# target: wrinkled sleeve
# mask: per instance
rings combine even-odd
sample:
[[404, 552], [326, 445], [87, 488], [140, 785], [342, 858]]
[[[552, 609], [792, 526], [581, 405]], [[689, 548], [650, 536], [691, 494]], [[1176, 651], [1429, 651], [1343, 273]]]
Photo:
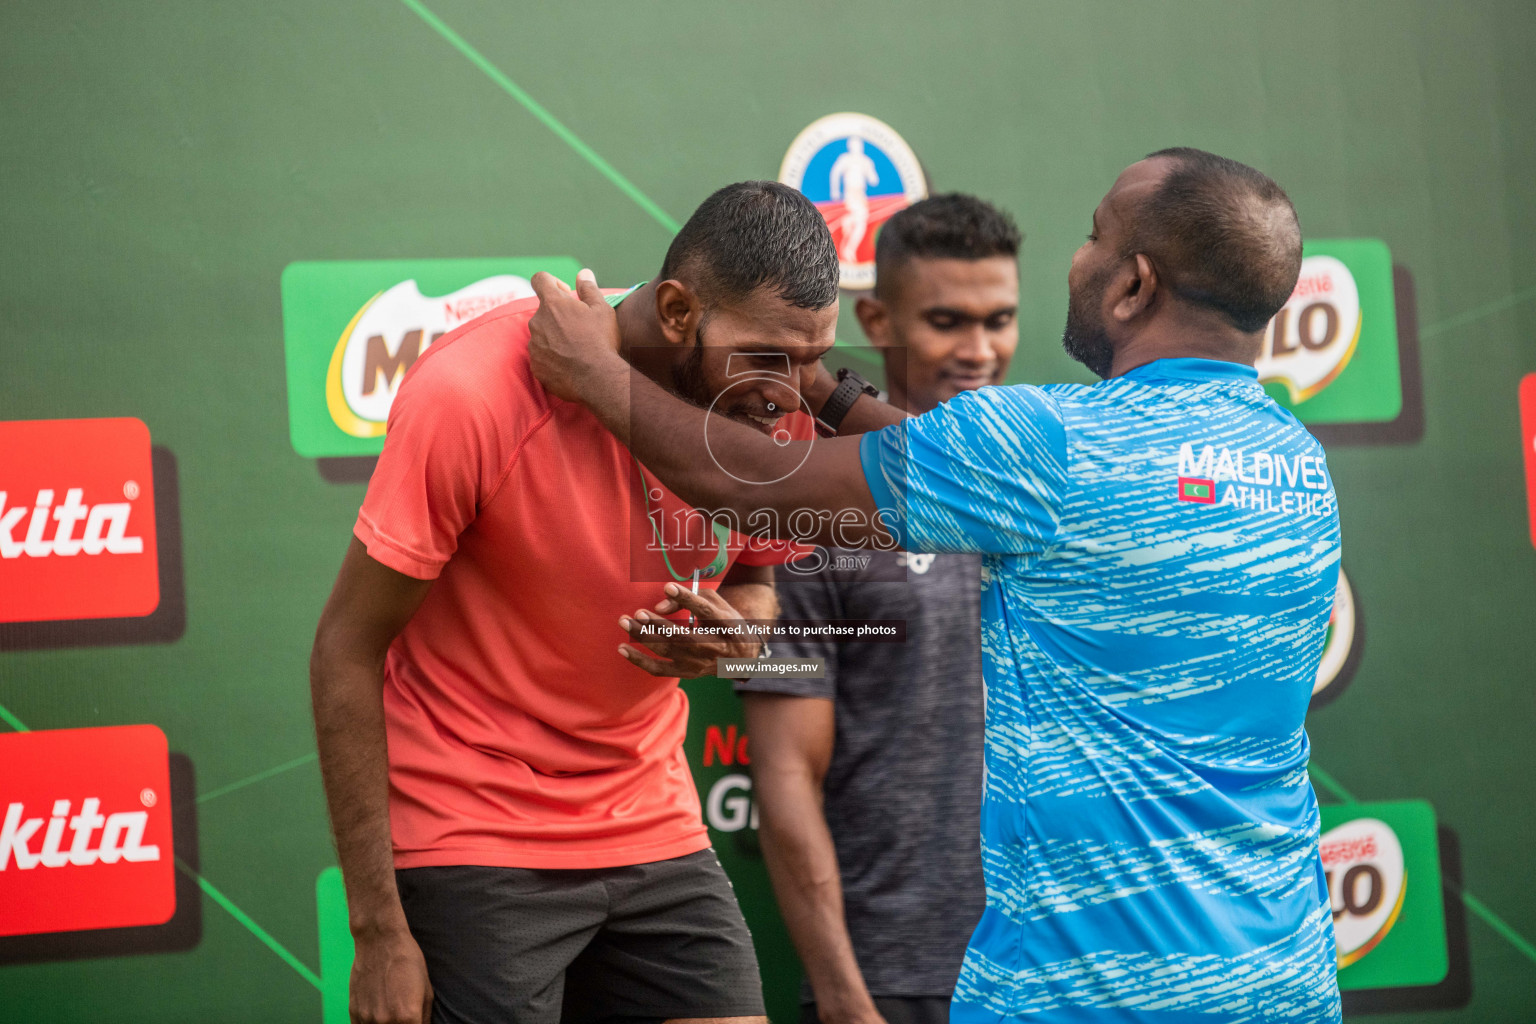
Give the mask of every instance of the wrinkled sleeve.
[[438, 359], [404, 381], [390, 411], [384, 448], [372, 477], [353, 531], [373, 559], [403, 574], [424, 580], [436, 579], [457, 548], [460, 534], [472, 523], [482, 505], [497, 488], [516, 442], [484, 398], [482, 386], [458, 367]]
[[905, 550], [927, 552], [964, 552], [1007, 555], [1040, 555], [1055, 542], [1067, 481], [1065, 428], [1059, 407], [1044, 391], [1028, 384], [966, 392], [931, 411], [864, 436], [860, 450], [863, 471], [882, 519]]

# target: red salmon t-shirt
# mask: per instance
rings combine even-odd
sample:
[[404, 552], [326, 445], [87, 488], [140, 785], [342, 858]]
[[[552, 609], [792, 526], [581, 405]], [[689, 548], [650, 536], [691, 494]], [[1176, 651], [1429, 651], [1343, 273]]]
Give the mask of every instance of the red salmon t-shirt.
[[[640, 468], [629, 453], [585, 407], [549, 396], [530, 372], [528, 322], [538, 303], [530, 298], [503, 306], [437, 340], [406, 374], [390, 410], [385, 445], [354, 529], [373, 559], [408, 576], [435, 581], [423, 603], [387, 652], [384, 695], [389, 763], [391, 829], [396, 867], [475, 865], [535, 868], [599, 868], [651, 862], [694, 853], [710, 845], [683, 747], [689, 703], [676, 678], [657, 678], [628, 663], [616, 650], [627, 639], [617, 619], [662, 600], [666, 575], [642, 501]], [[712, 543], [668, 550], [675, 572], [708, 566], [719, 549]], [[732, 535], [730, 555], [746, 564], [772, 564], [793, 557], [782, 547], [744, 549], [744, 538]], [[646, 472], [652, 511], [675, 517], [688, 507]], [[717, 588], [719, 576], [699, 586]]]

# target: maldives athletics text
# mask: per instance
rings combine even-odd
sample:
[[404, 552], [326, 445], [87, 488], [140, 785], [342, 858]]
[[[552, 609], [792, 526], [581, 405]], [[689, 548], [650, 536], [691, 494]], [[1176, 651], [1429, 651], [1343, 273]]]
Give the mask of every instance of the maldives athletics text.
[[1288, 456], [1264, 450], [1233, 449], [1205, 445], [1197, 455], [1192, 444], [1187, 442], [1180, 446], [1177, 476], [1177, 495], [1179, 500], [1217, 506], [1230, 505], [1264, 511], [1277, 511], [1288, 514], [1325, 516], [1334, 513], [1335, 500], [1324, 457], [1303, 455]]

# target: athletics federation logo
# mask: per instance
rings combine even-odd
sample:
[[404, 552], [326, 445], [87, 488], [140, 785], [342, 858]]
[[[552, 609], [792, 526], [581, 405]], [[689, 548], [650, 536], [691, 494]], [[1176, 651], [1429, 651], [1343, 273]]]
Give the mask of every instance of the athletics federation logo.
[[845, 112], [822, 117], [803, 130], [793, 141], [780, 166], [779, 181], [797, 189], [814, 202], [827, 221], [840, 257], [842, 289], [867, 290], [875, 285], [874, 242], [878, 227], [901, 209], [927, 196], [927, 180], [914, 152], [892, 127], [870, 116]]

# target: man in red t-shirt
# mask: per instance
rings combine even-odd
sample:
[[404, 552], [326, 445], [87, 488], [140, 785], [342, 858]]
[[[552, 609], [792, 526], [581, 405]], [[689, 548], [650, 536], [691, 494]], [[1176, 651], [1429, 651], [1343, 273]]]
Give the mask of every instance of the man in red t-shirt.
[[[626, 1020], [765, 1019], [752, 941], [709, 841], [682, 748], [688, 705], [677, 679], [712, 673], [716, 658], [759, 655], [756, 640], [633, 641], [643, 622], [688, 612], [704, 623], [774, 617], [772, 565], [793, 555], [709, 524], [658, 483], [584, 407], [549, 396], [530, 371], [527, 330], [537, 299], [502, 306], [440, 338], [407, 373], [390, 412], [386, 442], [318, 632], [310, 668], [320, 756], [356, 949], [350, 996], [353, 1021], [550, 1024]], [[775, 183], [745, 182], [712, 194], [673, 240], [658, 280], [613, 296], [629, 364], [678, 394], [780, 439], [806, 436], [801, 390], [812, 396], [833, 386], [819, 360], [833, 342], [839, 262], [823, 218], [800, 193]]]

